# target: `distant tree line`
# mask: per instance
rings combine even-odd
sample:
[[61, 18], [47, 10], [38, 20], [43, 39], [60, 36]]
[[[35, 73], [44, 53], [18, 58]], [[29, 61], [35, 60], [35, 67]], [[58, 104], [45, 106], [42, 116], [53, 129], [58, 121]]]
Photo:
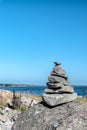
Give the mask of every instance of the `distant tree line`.
[[9, 83], [5, 84], [0, 84], [0, 86], [12, 86], [12, 84], [7, 84]]

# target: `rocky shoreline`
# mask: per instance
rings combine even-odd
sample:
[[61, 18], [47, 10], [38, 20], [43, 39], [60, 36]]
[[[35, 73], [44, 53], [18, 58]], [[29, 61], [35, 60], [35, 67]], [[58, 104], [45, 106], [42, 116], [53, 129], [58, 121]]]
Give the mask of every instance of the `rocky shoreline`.
[[26, 94], [21, 94], [21, 97], [20, 94], [15, 93], [15, 103], [17, 104], [13, 104], [14, 98], [14, 94], [11, 92], [7, 90], [0, 90], [0, 130], [11, 130], [12, 127], [15, 122], [20, 114], [27, 110], [28, 110], [33, 106], [39, 102], [40, 102], [42, 98], [37, 96]]
[[[42, 99], [38, 97], [30, 95], [26, 95], [30, 97], [32, 98], [30, 99], [34, 99], [37, 101], [35, 106], [33, 103], [33, 105], [29, 107], [29, 110], [27, 109], [23, 112], [20, 111], [15, 109], [9, 108], [9, 105], [8, 107], [7, 102], [10, 100], [6, 100], [6, 105], [4, 101], [4, 106], [2, 105], [0, 105], [0, 130], [87, 130], [87, 98], [79, 97], [74, 101], [70, 102], [66, 104], [60, 105], [57, 106], [52, 108], [47, 106], [48, 105], [41, 101]], [[7, 95], [7, 93], [13, 94], [12, 93], [5, 90], [1, 90], [4, 91], [4, 94]], [[63, 125], [67, 124], [66, 125], [66, 126]]]

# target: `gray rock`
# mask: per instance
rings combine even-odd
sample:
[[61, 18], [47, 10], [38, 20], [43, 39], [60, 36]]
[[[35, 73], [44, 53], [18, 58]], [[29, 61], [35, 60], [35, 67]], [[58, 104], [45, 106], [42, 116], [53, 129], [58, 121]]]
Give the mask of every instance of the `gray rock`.
[[12, 130], [87, 130], [87, 103], [85, 102], [81, 102], [76, 100], [71, 102], [70, 102], [66, 104], [60, 105], [56, 107], [50, 108], [47, 107], [42, 104], [38, 104], [34, 106], [30, 109], [19, 116], [19, 117], [13, 126]]
[[57, 83], [47, 82], [48, 89], [49, 88], [55, 89], [60, 88], [64, 86], [62, 83]]
[[64, 86], [58, 89], [52, 89], [46, 88], [44, 92], [47, 93], [52, 94], [65, 93], [73, 93], [74, 91], [74, 89], [72, 87], [68, 86]]
[[11, 109], [7, 107], [4, 107], [6, 108], [2, 108], [4, 109], [0, 111], [3, 111], [3, 114], [0, 113], [0, 130], [11, 130], [13, 124], [17, 119], [19, 112], [18, 112], [15, 110]]
[[55, 66], [60, 66], [62, 64], [59, 62], [54, 62]]
[[57, 74], [62, 75], [66, 75], [66, 74], [65, 70], [61, 67], [60, 66], [56, 66], [53, 68], [53, 72], [55, 72]]
[[8, 102], [7, 105], [8, 107], [12, 108], [13, 107], [13, 103], [12, 102]]
[[46, 101], [44, 102], [50, 106], [54, 106], [58, 105], [72, 101], [76, 99], [77, 98], [77, 94], [76, 93], [70, 94], [45, 94], [44, 92], [43, 96], [43, 100]]
[[67, 86], [71, 84], [70, 83], [68, 79], [66, 81], [64, 78], [56, 76], [49, 76], [48, 78], [49, 82], [51, 82], [55, 83], [56, 82], [61, 83]]
[[51, 76], [56, 76], [61, 77], [65, 79], [69, 79], [68, 78], [67, 76], [62, 74], [58, 74], [53, 71], [51, 72]]

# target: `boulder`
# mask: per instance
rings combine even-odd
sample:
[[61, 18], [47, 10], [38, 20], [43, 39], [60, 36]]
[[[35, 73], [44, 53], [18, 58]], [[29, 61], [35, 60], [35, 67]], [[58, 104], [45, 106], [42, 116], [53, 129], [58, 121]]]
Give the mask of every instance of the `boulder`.
[[1, 107], [0, 114], [0, 126], [1, 130], [11, 130], [12, 126], [14, 122], [15, 120], [16, 122], [18, 115], [20, 113], [15, 110], [11, 109], [7, 107], [6, 107], [2, 109]]
[[66, 104], [61, 105], [51, 108], [50, 108], [46, 106], [42, 103], [40, 105], [40, 103], [32, 107], [32, 108], [20, 115], [19, 116], [14, 125], [13, 126], [12, 130], [87, 130], [87, 103], [85, 102], [81, 102], [77, 100], [75, 100]]
[[31, 106], [32, 100], [33, 99], [23, 96], [21, 98], [21, 106]]
[[0, 104], [3, 105], [7, 105], [7, 103], [10, 103], [12, 101], [13, 97], [13, 93], [7, 90], [0, 90]]
[[45, 94], [44, 92], [43, 97], [43, 101], [46, 101], [44, 102], [50, 106], [55, 106], [65, 103], [75, 100], [77, 98], [77, 94], [76, 93], [70, 94], [69, 93], [67, 94], [63, 93], [65, 94]]

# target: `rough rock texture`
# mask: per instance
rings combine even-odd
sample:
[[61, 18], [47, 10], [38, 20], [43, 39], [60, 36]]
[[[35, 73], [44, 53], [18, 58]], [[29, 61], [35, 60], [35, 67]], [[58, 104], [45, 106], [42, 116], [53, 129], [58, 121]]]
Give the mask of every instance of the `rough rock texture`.
[[11, 102], [13, 97], [13, 93], [7, 90], [0, 90], [0, 105], [2, 101], [3, 105], [5, 105], [10, 102]]
[[[15, 94], [15, 100], [17, 107], [16, 105], [15, 107], [19, 109], [18, 111], [14, 109], [11, 109], [14, 107], [13, 104], [12, 99], [13, 101], [13, 96], [14, 94], [11, 92], [7, 90], [0, 90], [0, 130], [11, 130], [12, 126], [16, 120], [18, 116], [22, 111], [21, 110], [30, 109], [28, 108], [36, 104], [42, 100], [42, 98], [40, 98], [40, 97], [28, 94], [21, 94], [21, 96], [20, 98], [20, 94], [16, 93]], [[18, 104], [18, 102], [22, 104], [20, 104], [20, 110], [19, 107], [17, 104]]]
[[77, 94], [75, 93], [71, 94], [67, 94], [63, 93], [65, 94], [43, 94], [43, 101], [44, 99], [46, 103], [50, 106], [56, 106], [57, 104], [61, 104], [69, 102], [75, 100], [77, 98]]
[[57, 66], [53, 68], [53, 72], [59, 75], [66, 75], [66, 74], [65, 70], [61, 67], [60, 68], [61, 63], [60, 65], [55, 65]]
[[16, 120], [18, 116], [19, 113], [20, 115], [20, 112], [18, 112], [15, 110], [13, 110], [7, 107], [3, 108], [2, 107], [1, 105], [0, 107], [0, 130], [11, 130], [12, 126]]
[[52, 71], [51, 74], [53, 76], [57, 76], [62, 77], [66, 80], [68, 77], [67, 76], [62, 74], [58, 74]]
[[46, 88], [44, 92], [46, 93], [50, 93], [48, 94], [53, 93], [55, 94], [60, 93], [73, 93], [74, 91], [74, 89], [72, 87], [68, 86], [63, 86], [62, 88], [56, 89], [50, 89]]
[[33, 107], [33, 108], [26, 112], [20, 115], [18, 119], [14, 125], [12, 129], [13, 130], [87, 130], [87, 103], [82, 102], [75, 100], [72, 102], [71, 102], [57, 106], [57, 107], [50, 108], [45, 106], [46, 105], [40, 104], [40, 103], [34, 106]]
[[51, 82], [56, 83], [54, 82], [58, 83], [56, 82], [64, 84], [65, 85], [70, 85], [70, 83], [68, 79], [66, 81], [65, 78], [60, 77], [56, 76], [49, 76], [48, 78], [49, 82]]
[[49, 89], [53, 88], [51, 89], [56, 89], [59, 88], [57, 89], [62, 88], [62, 86], [65, 86], [61, 83], [56, 83], [48, 82], [46, 83]]
[[15, 95], [15, 100], [16, 98], [19, 102], [20, 99], [21, 105], [21, 106], [25, 106], [28, 107], [33, 106], [33, 105], [38, 103], [39, 101], [38, 100], [39, 96], [37, 96], [29, 94], [25, 94], [15, 93], [12, 92], [7, 90], [0, 90], [0, 105], [7, 106], [7, 104], [11, 106], [13, 105], [13, 101], [14, 93]]

